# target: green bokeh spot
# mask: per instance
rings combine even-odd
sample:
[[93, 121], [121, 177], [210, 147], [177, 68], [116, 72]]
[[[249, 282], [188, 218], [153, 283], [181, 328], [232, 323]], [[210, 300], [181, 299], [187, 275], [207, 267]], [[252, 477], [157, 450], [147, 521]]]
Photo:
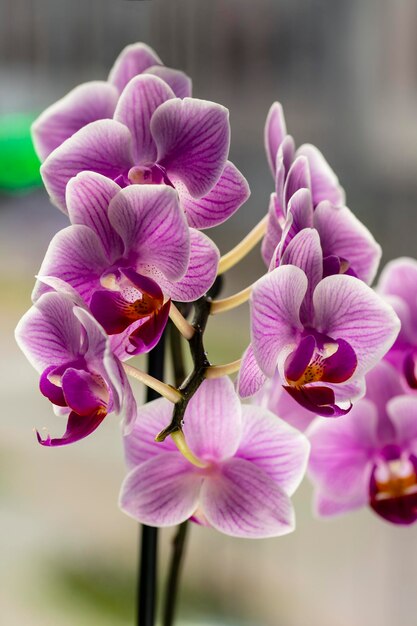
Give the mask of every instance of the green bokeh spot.
[[24, 190], [41, 185], [41, 179], [39, 171], [40, 162], [35, 152], [32, 141], [30, 131], [30, 127], [36, 116], [31, 114], [9, 114], [0, 116], [0, 191], [9, 192]]

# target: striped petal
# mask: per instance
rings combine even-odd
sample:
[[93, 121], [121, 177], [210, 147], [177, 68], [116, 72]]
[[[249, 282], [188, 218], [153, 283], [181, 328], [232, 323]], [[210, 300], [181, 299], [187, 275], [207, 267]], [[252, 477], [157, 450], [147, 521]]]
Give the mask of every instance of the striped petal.
[[117, 104], [118, 92], [112, 85], [103, 81], [92, 81], [77, 86], [65, 96], [44, 111], [35, 121], [32, 126], [32, 135], [35, 148], [41, 160], [45, 160], [51, 152], [84, 126], [94, 121], [102, 119], [111, 119]]
[[121, 92], [132, 78], [154, 66], [162, 64], [162, 61], [151, 47], [143, 43], [136, 43], [127, 46], [121, 51], [109, 73], [108, 80], [112, 84]]
[[146, 461], [131, 471], [127, 476], [122, 485], [119, 503], [123, 511], [140, 522], [152, 526], [164, 527], [179, 524], [191, 517], [198, 505], [199, 496], [203, 477], [196, 472], [194, 467], [178, 452], [165, 452]]
[[161, 105], [154, 114], [151, 123], [151, 130], [158, 149], [158, 163], [166, 169], [169, 176], [180, 179], [186, 186], [190, 194], [196, 198], [200, 198], [207, 194], [218, 181], [225, 166], [230, 144], [229, 110], [218, 104], [201, 100], [186, 98], [170, 100]]
[[133, 164], [131, 137], [129, 129], [118, 121], [105, 119], [93, 122], [82, 128], [69, 138], [50, 154], [41, 167], [41, 174], [47, 191], [53, 203], [64, 212], [67, 213], [65, 195], [67, 183], [81, 171], [93, 171], [114, 180], [122, 174], [126, 173]]
[[[138, 274], [142, 268], [147, 270], [159, 284], [157, 273], [169, 280], [177, 280], [183, 276], [187, 268], [190, 248], [189, 235], [189, 230], [183, 213], [179, 206], [177, 193], [171, 187], [158, 185], [131, 185], [120, 192], [112, 201], [109, 208], [109, 219], [113, 227], [120, 236], [124, 244], [124, 257], [129, 258], [135, 257]], [[152, 275], [153, 270], [157, 275]]]
[[221, 224], [237, 211], [242, 204], [247, 200], [250, 194], [250, 190], [247, 181], [236, 167], [232, 163], [228, 161], [225, 166], [221, 175], [218, 181], [208, 194], [198, 199], [194, 198], [187, 190], [184, 184], [179, 181], [174, 181], [177, 190], [179, 194], [181, 206], [185, 212], [189, 225], [195, 228], [203, 229], [212, 227]]
[[257, 538], [279, 536], [291, 532], [295, 528], [294, 512], [288, 495], [263, 471], [250, 462], [240, 458], [234, 458], [222, 464], [220, 474], [207, 477], [202, 486], [201, 491], [200, 501], [203, 512], [209, 523], [219, 531], [236, 537]]
[[190, 254], [188, 266], [183, 276], [178, 281], [171, 280], [161, 277], [157, 279], [165, 294], [173, 300], [183, 302], [190, 302], [196, 300], [207, 292], [213, 284], [216, 278], [219, 258], [219, 252], [217, 246], [205, 235], [199, 231], [189, 228], [190, 242]]
[[119, 99], [114, 115], [114, 119], [128, 127], [132, 136], [132, 145], [135, 164], [152, 164], [156, 161], [157, 149], [150, 128], [150, 121], [157, 108], [164, 102], [176, 96], [164, 81], [155, 76], [145, 74], [133, 78], [124, 89]]

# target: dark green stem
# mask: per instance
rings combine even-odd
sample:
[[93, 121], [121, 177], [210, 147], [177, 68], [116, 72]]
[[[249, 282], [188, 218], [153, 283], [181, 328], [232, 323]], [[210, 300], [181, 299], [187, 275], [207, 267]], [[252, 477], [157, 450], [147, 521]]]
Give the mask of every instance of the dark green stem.
[[163, 618], [163, 626], [173, 626], [175, 615], [177, 594], [178, 590], [181, 570], [183, 562], [188, 526], [188, 521], [184, 521], [178, 528], [172, 543], [172, 553], [166, 588], [165, 602]]
[[[141, 530], [140, 558], [138, 588], [137, 619], [138, 626], [154, 626], [155, 622], [156, 593], [157, 577], [157, 550], [158, 528], [142, 525]], [[164, 380], [165, 344], [165, 331], [158, 344], [148, 355], [148, 373], [160, 380]], [[159, 394], [148, 387], [146, 400], [149, 402], [157, 398]]]
[[182, 338], [181, 334], [172, 322], [170, 325], [170, 340], [171, 356], [173, 365], [174, 373], [174, 381], [175, 387], [179, 387], [186, 377], [186, 373], [184, 361], [183, 346]]
[[193, 361], [193, 369], [190, 374], [180, 386], [179, 390], [182, 394], [183, 398], [175, 404], [171, 423], [162, 431], [156, 436], [156, 441], [163, 442], [171, 433], [181, 430], [185, 411], [191, 398], [203, 382], [206, 369], [210, 366], [204, 346], [203, 340], [203, 336], [210, 311], [211, 302], [211, 298], [204, 296], [194, 303], [195, 312], [192, 324], [195, 330], [193, 335], [189, 342], [190, 350]]

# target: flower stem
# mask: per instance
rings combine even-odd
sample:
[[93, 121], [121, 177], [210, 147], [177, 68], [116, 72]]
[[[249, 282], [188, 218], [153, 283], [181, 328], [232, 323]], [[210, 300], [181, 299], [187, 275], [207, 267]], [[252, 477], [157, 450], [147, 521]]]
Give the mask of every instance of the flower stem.
[[[137, 617], [137, 626], [154, 626], [155, 622], [155, 618], [157, 573], [157, 550], [158, 528], [142, 525], [141, 530], [141, 537], [138, 588]], [[165, 347], [165, 331], [159, 342], [151, 352], [148, 357], [148, 372], [150, 376], [163, 379], [164, 375]], [[159, 394], [154, 388], [148, 388], [146, 398], [148, 402], [157, 398]]]
[[173, 540], [172, 545], [173, 550], [171, 559], [169, 572], [167, 580], [165, 598], [165, 602], [163, 618], [163, 626], [173, 626], [174, 622], [176, 605], [176, 601], [180, 575], [184, 556], [184, 551], [189, 524], [186, 520], [179, 526], [176, 534]]
[[123, 363], [123, 367], [126, 373], [146, 385], [151, 390], [156, 391], [156, 398], [160, 395], [175, 403], [179, 402], [182, 398], [182, 394], [172, 386], [162, 382], [155, 377], [135, 367], [125, 363]]
[[190, 340], [194, 333], [194, 327], [186, 320], [178, 309], [173, 302], [171, 302], [169, 315], [172, 321], [181, 334], [185, 339]]
[[252, 285], [251, 285], [239, 292], [229, 297], [222, 299], [212, 301], [210, 309], [210, 313], [212, 315], [228, 311], [233, 309], [239, 306], [244, 303], [249, 299], [252, 289]]
[[257, 245], [264, 235], [267, 229], [268, 215], [266, 215], [248, 234], [244, 239], [231, 250], [223, 256], [220, 259], [218, 267], [218, 275], [222, 274], [235, 265], [240, 261]]
[[209, 465], [205, 462], [200, 460], [193, 454], [186, 441], [184, 434], [182, 430], [179, 430], [171, 433], [171, 437], [181, 454], [192, 464], [196, 467], [201, 468], [205, 468]]
[[174, 383], [176, 388], [179, 387], [186, 377], [186, 371], [185, 366], [182, 340], [182, 336], [173, 322], [170, 326], [170, 349], [174, 375]]
[[180, 386], [177, 392], [181, 397], [175, 404], [171, 423], [156, 436], [155, 440], [161, 442], [173, 433], [182, 430], [182, 423], [185, 411], [189, 401], [200, 386], [204, 379], [206, 369], [210, 366], [204, 346], [203, 337], [209, 315], [211, 303], [210, 298], [204, 296], [194, 303], [195, 315], [194, 313], [193, 326], [195, 331], [189, 342], [190, 350], [194, 365], [193, 370]]
[[205, 378], [209, 379], [218, 378], [227, 375], [235, 373], [240, 369], [241, 362], [241, 358], [240, 358], [232, 362], [222, 365], [213, 365], [206, 368], [205, 374]]

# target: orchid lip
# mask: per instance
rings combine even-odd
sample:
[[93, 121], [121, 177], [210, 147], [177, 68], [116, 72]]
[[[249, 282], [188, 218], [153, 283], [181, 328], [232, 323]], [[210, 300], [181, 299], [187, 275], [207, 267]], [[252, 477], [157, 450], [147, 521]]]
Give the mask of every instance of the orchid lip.
[[155, 313], [151, 315], [129, 335], [129, 339], [130, 347], [126, 347], [126, 351], [130, 356], [151, 350], [158, 342], [167, 323], [171, 302], [169, 299], [161, 308], [155, 311]]
[[342, 383], [351, 378], [356, 368], [357, 362], [355, 353], [349, 344], [343, 340], [333, 340], [329, 337], [321, 336], [317, 333], [310, 333], [302, 338], [296, 349], [288, 356], [284, 366], [285, 376], [289, 385], [296, 388], [300, 388], [309, 383], [320, 382]]
[[284, 388], [301, 406], [319, 415], [330, 417], [344, 415], [350, 411], [352, 406], [349, 402], [346, 407], [336, 404], [335, 394], [331, 388], [324, 385], [317, 385], [313, 383], [341, 383], [350, 379], [356, 368], [357, 362], [355, 353], [349, 344], [343, 340], [333, 340], [312, 330], [310, 333], [303, 337], [295, 350], [287, 357], [284, 367], [285, 376], [288, 384]]
[[109, 273], [102, 278], [101, 284], [109, 289], [97, 290], [93, 293], [90, 304], [90, 308], [93, 314], [108, 334], [120, 334], [133, 323], [150, 317], [159, 312], [163, 305], [164, 299], [162, 291], [157, 283], [152, 278], [141, 275], [131, 268], [120, 268], [114, 273]]
[[51, 438], [49, 434], [43, 439], [37, 430], [36, 433], [39, 444], [45, 447], [54, 447], [66, 445], [73, 443], [88, 436], [90, 434], [99, 426], [108, 413], [102, 410], [88, 416], [82, 417], [71, 411], [68, 421], [67, 428], [63, 436], [59, 438]]
[[336, 404], [334, 391], [330, 387], [322, 386], [309, 385], [298, 387], [288, 385], [283, 387], [297, 403], [306, 409], [317, 415], [330, 418], [345, 415], [351, 410], [352, 404], [348, 402], [346, 407]]
[[[109, 388], [102, 377], [85, 369], [76, 369], [70, 363], [57, 368], [53, 366], [46, 369], [42, 375], [40, 385], [42, 393], [56, 406], [67, 407], [70, 411], [66, 431], [62, 437], [52, 439], [49, 434], [43, 439], [37, 431], [38, 442], [42, 445], [50, 447], [66, 445], [85, 437], [95, 430], [106, 416], [111, 406], [111, 396]], [[60, 385], [50, 381], [50, 377]]]

